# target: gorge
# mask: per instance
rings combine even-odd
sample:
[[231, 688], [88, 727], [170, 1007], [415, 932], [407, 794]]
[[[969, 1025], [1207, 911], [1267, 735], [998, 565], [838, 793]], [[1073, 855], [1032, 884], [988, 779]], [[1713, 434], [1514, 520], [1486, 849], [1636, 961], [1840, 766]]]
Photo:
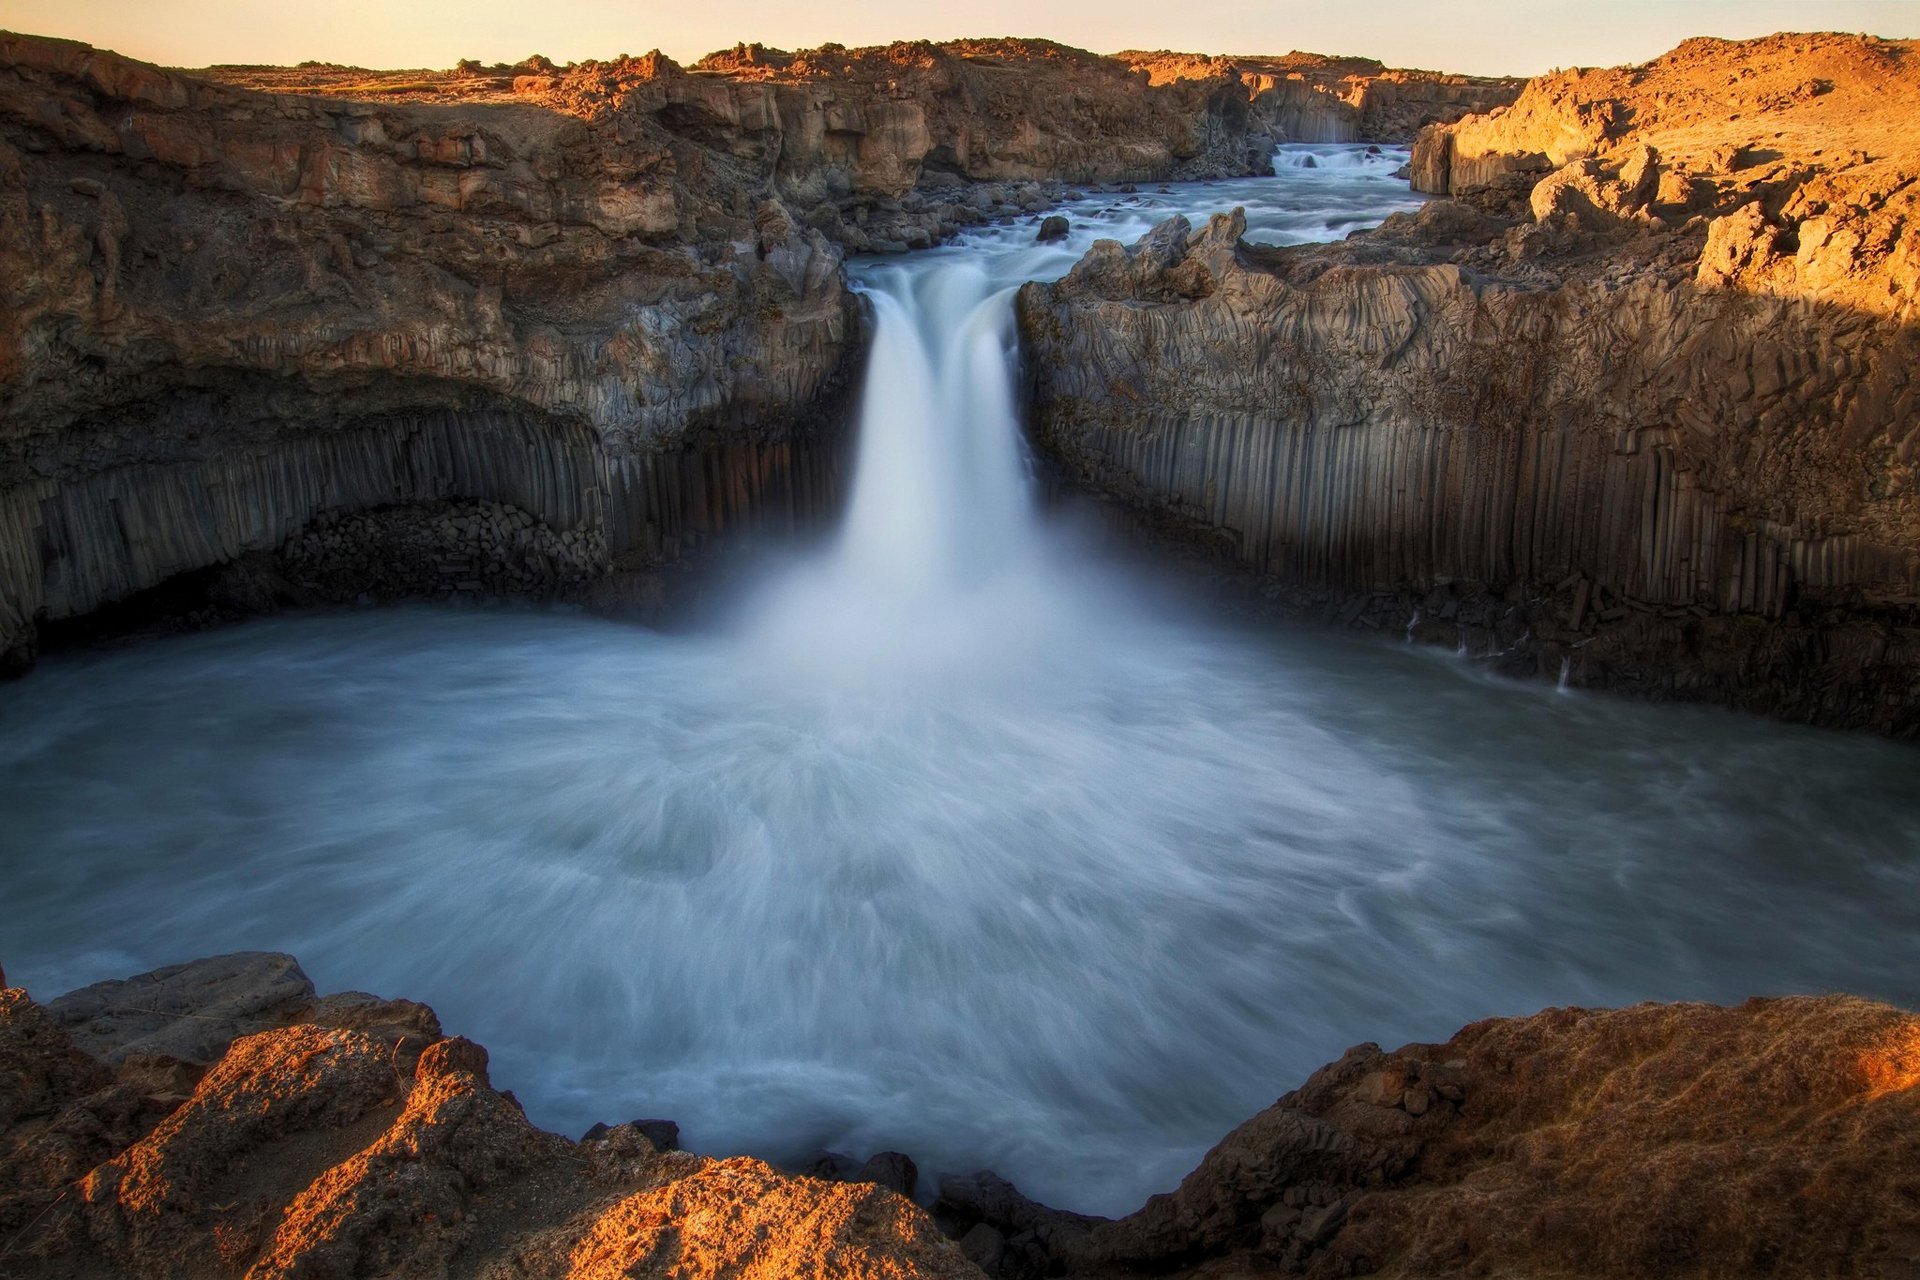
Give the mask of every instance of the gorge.
[[[295, 951], [324, 984], [423, 997], [478, 1049], [408, 1002], [316, 995], [283, 959], [235, 964], [245, 1017], [189, 988], [168, 1007], [221, 1028], [198, 1058], [118, 1044], [87, 1007], [9, 995], [0, 1029], [0, 1124], [20, 1127], [0, 1198], [31, 1274], [695, 1274], [1439, 1274], [1831, 1274], [1907, 1274], [1916, 1063], [1912, 1008], [1920, 834], [1909, 745], [1501, 678], [1523, 672], [1905, 735], [1913, 722], [1911, 294], [1899, 155], [1876, 154], [1816, 211], [1816, 174], [1690, 169], [1594, 111], [1610, 72], [1535, 81], [1506, 113], [1406, 135], [1438, 103], [1450, 120], [1511, 87], [1301, 61], [1262, 66], [989, 42], [789, 55], [746, 45], [686, 71], [656, 58], [405, 83], [402, 106], [354, 101], [381, 82], [324, 70], [184, 76], [49, 42], [8, 38], [8, 278], [6, 632], [17, 666], [88, 628], [172, 629], [306, 605], [440, 598], [443, 604], [302, 613], [138, 645], [56, 651], [0, 696], [11, 976], [57, 991], [216, 951]], [[558, 1140], [624, 1113], [672, 1116], [689, 1147], [797, 1171], [899, 1149], [946, 1178], [927, 1216], [884, 1192], [669, 1150], [638, 1126]], [[1253, 611], [1115, 543], [1116, 515], [1251, 575]], [[1799, 73], [1877, 57], [1904, 76], [1904, 46], [1786, 36]], [[1837, 70], [1823, 92], [1749, 86], [1783, 124], [1870, 91]], [[216, 1166], [255, 1150], [276, 1189], [245, 1209]], [[1862, 996], [1592, 1011], [1544, 1007], [1836, 991]], [[631, 613], [692, 585], [703, 607], [642, 629], [582, 612]], [[724, 590], [705, 542], [753, 530], [755, 554]], [[774, 1215], [771, 1263], [741, 1253], [740, 1206]], [[1676, 59], [1763, 64], [1759, 47], [1681, 50]], [[1271, 626], [1266, 607], [1383, 633]], [[1690, 1188], [1756, 1169], [1722, 1196]]]

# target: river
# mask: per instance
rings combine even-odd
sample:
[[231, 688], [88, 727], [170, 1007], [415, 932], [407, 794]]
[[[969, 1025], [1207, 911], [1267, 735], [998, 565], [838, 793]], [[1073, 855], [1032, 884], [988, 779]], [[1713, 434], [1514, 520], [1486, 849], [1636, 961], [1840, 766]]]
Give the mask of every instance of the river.
[[1036, 246], [1032, 224], [980, 231], [944, 248], [854, 266], [878, 319], [846, 523], [825, 545], [764, 562], [729, 608], [695, 628], [660, 633], [562, 611], [401, 608], [282, 618], [132, 647], [57, 655], [0, 692], [0, 957], [38, 995], [227, 949], [291, 950], [322, 986], [420, 998], [493, 1053], [494, 1075], [541, 1123], [576, 1135], [592, 1121], [671, 1116], [691, 1148], [799, 1160], [816, 1151], [906, 1150], [927, 1174], [990, 1167], [1058, 1206], [1116, 1214], [1175, 1184], [1224, 1133], [1354, 1042], [1442, 1039], [1467, 1020], [1550, 1005], [1844, 990], [1920, 1005], [1920, 793], [1912, 748], [1694, 708], [1639, 705], [1495, 680], [1448, 653], [1339, 634], [1235, 624], [1039, 508], [1016, 416], [1011, 289], [1064, 272], [1097, 234], [1130, 240], [1168, 213], [1246, 206], [1253, 240], [1326, 240], [1413, 205], [1391, 154], [1331, 146], [1286, 148], [1274, 177], [1072, 202], [1069, 241]]

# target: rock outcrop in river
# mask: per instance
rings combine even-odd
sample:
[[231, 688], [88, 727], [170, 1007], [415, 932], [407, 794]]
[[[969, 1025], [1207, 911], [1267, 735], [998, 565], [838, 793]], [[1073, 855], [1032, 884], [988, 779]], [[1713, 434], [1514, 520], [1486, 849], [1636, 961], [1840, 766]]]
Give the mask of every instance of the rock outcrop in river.
[[1268, 593], [1292, 608], [1458, 647], [1514, 672], [1562, 673], [1573, 683], [1730, 703], [1827, 724], [1920, 732], [1920, 395], [1912, 376], [1920, 350], [1920, 264], [1910, 234], [1920, 162], [1920, 66], [1914, 46], [1851, 36], [1782, 36], [1742, 43], [1695, 40], [1648, 66], [1536, 80], [1513, 107], [1423, 134], [1413, 161], [1416, 184], [1455, 196], [1335, 245], [1277, 250], [1241, 242], [1242, 223], [1225, 214], [1197, 231], [1176, 219], [1130, 248], [1100, 243], [1063, 282], [1022, 292], [1020, 326], [1035, 397], [1034, 438], [1066, 474], [1268, 578]]
[[[611, 570], [643, 571], [749, 519], [808, 521], [837, 500], [843, 402], [861, 352], [862, 313], [839, 268], [844, 251], [925, 246], [969, 223], [1043, 208], [1059, 184], [1242, 172], [1264, 160], [1279, 122], [1234, 74], [1152, 86], [1125, 63], [1034, 40], [784, 52], [745, 45], [685, 70], [662, 56], [390, 76], [328, 66], [170, 72], [69, 42], [0, 35], [0, 667], [30, 663], [42, 631], [113, 606], [117, 623], [175, 611], [210, 617], [293, 601], [417, 594], [575, 595], [618, 603]], [[1355, 108], [1309, 85], [1336, 112]]]
[[578, 1143], [538, 1130], [488, 1078], [485, 1050], [443, 1030], [425, 1005], [355, 994], [319, 998], [288, 956], [221, 956], [37, 1004], [20, 988], [0, 993], [0, 1261], [14, 1277], [365, 1277], [432, 1274], [495, 1277], [953, 1277], [1070, 1275], [1547, 1275], [1583, 1277], [1912, 1275], [1920, 1207], [1920, 1018], [1847, 996], [1549, 1012], [1472, 1024], [1444, 1045], [1358, 1046], [1226, 1137], [1177, 1190], [1114, 1222], [1047, 1210], [991, 1174], [945, 1178], [932, 1215], [882, 1185], [785, 1174], [751, 1158], [711, 1159], [654, 1144], [668, 1127], [643, 1121], [599, 1129]]

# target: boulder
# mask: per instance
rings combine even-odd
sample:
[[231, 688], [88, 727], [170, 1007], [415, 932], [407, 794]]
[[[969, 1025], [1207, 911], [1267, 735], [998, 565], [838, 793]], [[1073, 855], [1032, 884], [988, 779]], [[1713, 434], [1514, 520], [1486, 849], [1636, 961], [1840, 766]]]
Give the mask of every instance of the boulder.
[[46, 1011], [66, 1028], [78, 1048], [115, 1064], [134, 1054], [156, 1054], [203, 1065], [217, 1061], [237, 1037], [287, 1024], [314, 1004], [316, 990], [293, 957], [281, 953], [242, 952], [170, 966], [131, 978], [91, 984], [45, 1003]]
[[884, 1187], [904, 1197], [912, 1198], [917, 1184], [918, 1170], [914, 1161], [901, 1152], [881, 1152], [871, 1157], [852, 1177], [851, 1181], [870, 1183]]
[[[637, 1119], [622, 1126], [646, 1138], [656, 1151], [671, 1151], [679, 1149], [679, 1127], [676, 1121], [660, 1119]], [[615, 1128], [604, 1123], [596, 1123], [587, 1130], [581, 1139], [582, 1144], [601, 1140]]]

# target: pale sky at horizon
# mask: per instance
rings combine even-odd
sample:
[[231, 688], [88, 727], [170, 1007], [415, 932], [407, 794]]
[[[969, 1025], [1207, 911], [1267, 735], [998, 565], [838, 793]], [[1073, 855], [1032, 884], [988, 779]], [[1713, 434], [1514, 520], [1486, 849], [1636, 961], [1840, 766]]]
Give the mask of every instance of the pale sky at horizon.
[[1211, 53], [1282, 53], [1292, 49], [1372, 56], [1392, 64], [1483, 74], [1536, 74], [1554, 67], [1644, 61], [1691, 35], [1747, 37], [1779, 30], [1866, 31], [1889, 37], [1920, 37], [1920, 0], [1397, 0], [1373, 0], [1345, 5], [1299, 0], [1219, 0], [1190, 10], [1158, 0], [971, 0], [928, 0], [916, 5], [879, 0], [803, 5], [755, 0], [715, 0], [667, 5], [614, 0], [258, 0], [0, 0], [0, 29], [77, 39], [163, 65], [198, 66], [220, 63], [292, 63], [309, 59], [381, 68], [448, 67], [462, 57], [511, 62], [537, 52], [561, 62], [661, 49], [683, 62], [743, 40], [796, 49], [834, 40], [853, 47], [902, 39], [1005, 35], [1039, 36], [1106, 53], [1124, 48], [1164, 48]]

